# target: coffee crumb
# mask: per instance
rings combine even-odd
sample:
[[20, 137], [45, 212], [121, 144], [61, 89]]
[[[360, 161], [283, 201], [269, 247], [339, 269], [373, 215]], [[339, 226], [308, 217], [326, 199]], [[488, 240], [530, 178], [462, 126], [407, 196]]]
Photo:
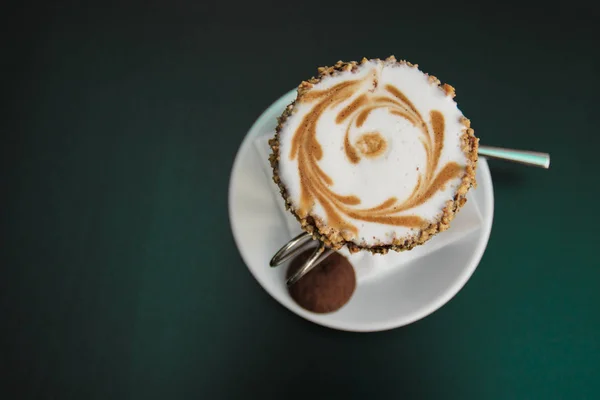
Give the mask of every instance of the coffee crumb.
[[[330, 313], [338, 310], [349, 301], [356, 287], [356, 278], [354, 269], [348, 260], [338, 253], [334, 252], [314, 268], [301, 279], [289, 288], [290, 295], [300, 306], [309, 311], [317, 313]], [[303, 266], [306, 261], [313, 253], [315, 249], [309, 249], [293, 259], [287, 271], [288, 278]]]
[[455, 93], [455, 88], [448, 84], [444, 84], [443, 83], [442, 88], [448, 97], [449, 96], [452, 98], [454, 98], [456, 94]]

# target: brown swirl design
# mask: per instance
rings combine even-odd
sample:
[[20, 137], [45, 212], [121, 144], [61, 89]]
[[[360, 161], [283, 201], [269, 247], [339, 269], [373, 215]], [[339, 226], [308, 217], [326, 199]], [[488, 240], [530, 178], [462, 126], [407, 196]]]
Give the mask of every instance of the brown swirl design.
[[371, 132], [361, 135], [357, 140], [355, 145], [363, 155], [370, 158], [374, 158], [378, 156], [383, 154], [387, 148], [387, 144], [384, 138], [377, 132]]
[[359, 137], [355, 144], [350, 143], [350, 131], [352, 127], [358, 128], [362, 126], [372, 111], [379, 108], [385, 108], [392, 114], [404, 118], [422, 131], [420, 140], [425, 150], [427, 158], [425, 171], [420, 171], [416, 185], [408, 198], [401, 202], [395, 197], [390, 197], [378, 206], [370, 208], [357, 208], [361, 201], [356, 195], [341, 195], [329, 190], [334, 181], [319, 167], [318, 162], [323, 156], [322, 148], [316, 138], [316, 129], [317, 123], [322, 114], [350, 99], [364, 82], [366, 78], [359, 80], [345, 81], [325, 90], [314, 90], [306, 93], [298, 100], [304, 103], [315, 103], [312, 109], [303, 119], [293, 137], [290, 159], [298, 158], [298, 168], [300, 176], [301, 196], [297, 214], [304, 219], [317, 200], [327, 213], [327, 225], [342, 232], [357, 234], [359, 230], [345, 218], [385, 224], [418, 228], [423, 228], [429, 223], [416, 215], [396, 215], [426, 202], [450, 180], [460, 175], [464, 169], [454, 162], [447, 163], [435, 176], [443, 146], [445, 123], [442, 113], [435, 110], [431, 111], [429, 116], [432, 130], [408, 98], [394, 86], [388, 84], [381, 90], [370, 91], [357, 97], [341, 110], [335, 119], [338, 124], [347, 123], [344, 140], [344, 151], [349, 161], [354, 164], [360, 163], [361, 157], [376, 157], [384, 153], [387, 147], [385, 140], [378, 132], [365, 133]]

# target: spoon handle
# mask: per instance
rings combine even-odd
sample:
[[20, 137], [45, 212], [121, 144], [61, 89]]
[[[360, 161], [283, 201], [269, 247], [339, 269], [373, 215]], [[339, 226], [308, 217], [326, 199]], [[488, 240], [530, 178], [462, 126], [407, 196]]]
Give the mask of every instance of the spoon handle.
[[540, 167], [546, 169], [548, 169], [550, 165], [550, 155], [547, 153], [509, 149], [489, 146], [479, 146], [478, 153], [481, 157], [482, 156], [516, 162], [532, 166]]

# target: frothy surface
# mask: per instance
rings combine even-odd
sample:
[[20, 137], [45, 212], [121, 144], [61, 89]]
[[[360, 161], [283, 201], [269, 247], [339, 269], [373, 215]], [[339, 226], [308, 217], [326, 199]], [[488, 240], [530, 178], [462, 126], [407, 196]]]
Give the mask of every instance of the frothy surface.
[[340, 232], [345, 239], [361, 246], [374, 246], [388, 244], [398, 239], [418, 235], [422, 229], [441, 217], [442, 212], [448, 201], [453, 200], [468, 161], [461, 138], [464, 132], [463, 116], [451, 96], [415, 67], [400, 63], [376, 60], [360, 64], [355, 70], [324, 77], [296, 101], [293, 112], [282, 125], [279, 136], [279, 176], [288, 191], [289, 200], [300, 217], [313, 216], [327, 227]]

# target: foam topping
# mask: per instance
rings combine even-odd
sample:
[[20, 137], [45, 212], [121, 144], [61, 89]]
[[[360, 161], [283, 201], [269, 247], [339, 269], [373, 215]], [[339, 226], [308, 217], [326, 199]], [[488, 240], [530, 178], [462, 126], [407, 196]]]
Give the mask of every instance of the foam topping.
[[343, 238], [360, 246], [384, 245], [401, 238], [413, 236], [440, 217], [444, 208], [454, 197], [469, 159], [463, 150], [464, 117], [453, 99], [453, 89], [448, 86], [440, 87], [438, 82], [411, 65], [396, 62], [373, 60], [365, 61], [351, 70], [324, 77], [296, 99], [293, 112], [282, 125], [279, 137], [280, 146], [279, 175], [295, 211], [302, 218], [313, 216], [323, 229], [339, 231]]

